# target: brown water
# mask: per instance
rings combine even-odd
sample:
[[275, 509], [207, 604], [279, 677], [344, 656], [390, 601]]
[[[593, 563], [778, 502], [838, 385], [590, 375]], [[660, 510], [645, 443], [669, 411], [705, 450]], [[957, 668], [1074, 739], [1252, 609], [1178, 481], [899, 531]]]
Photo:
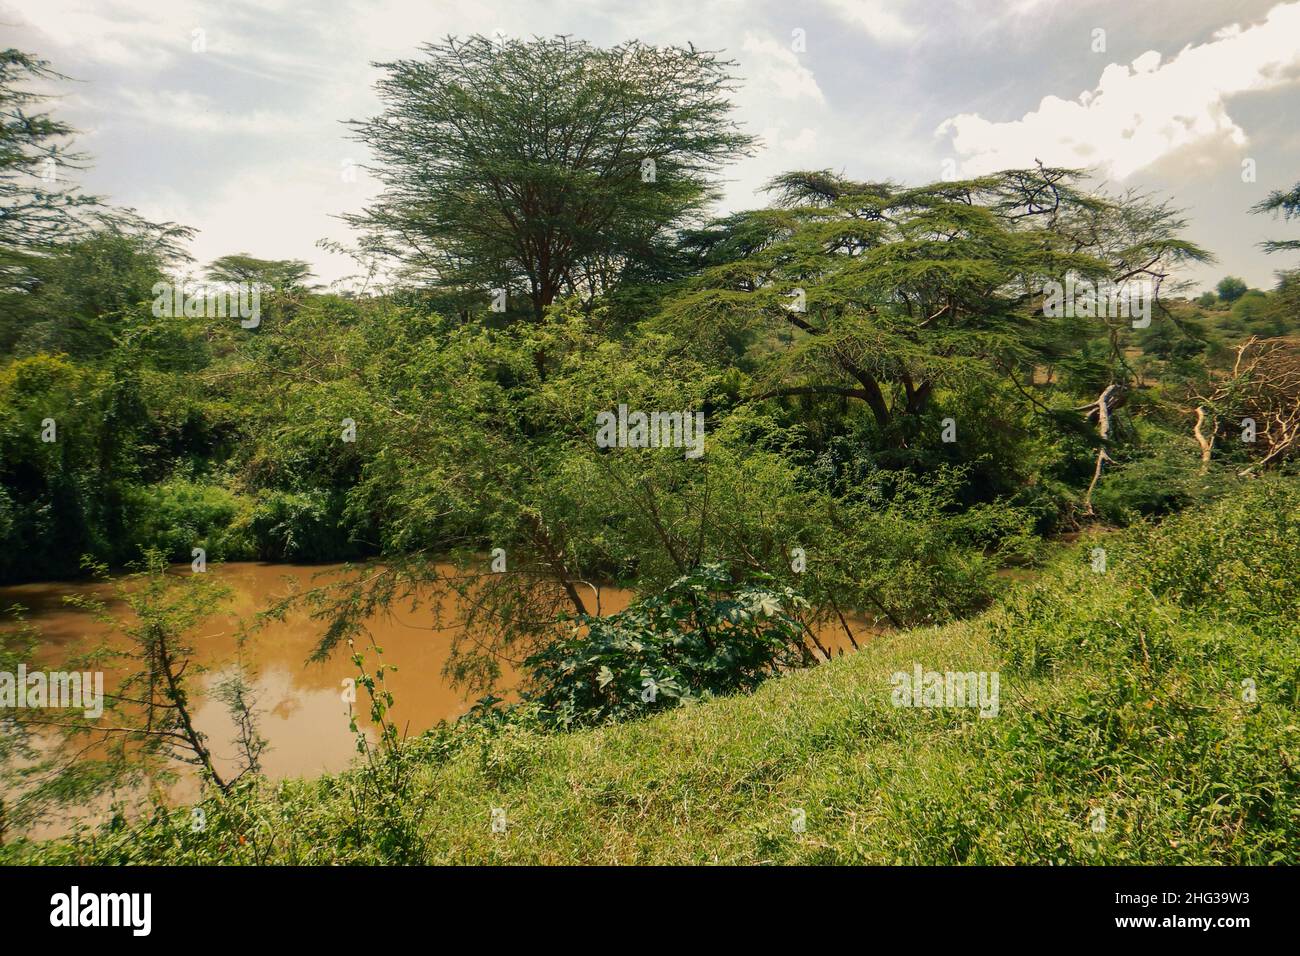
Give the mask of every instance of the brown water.
[[[344, 769], [358, 755], [346, 703], [342, 699], [343, 681], [357, 675], [345, 645], [323, 663], [308, 662], [324, 625], [296, 611], [281, 621], [267, 621], [242, 647], [242, 661], [251, 681], [258, 711], [258, 732], [270, 743], [262, 758], [262, 769], [269, 778], [308, 777]], [[200, 624], [187, 638], [195, 649], [195, 659], [208, 669], [196, 679], [195, 724], [206, 735], [219, 771], [236, 769], [233, 725], [224, 705], [206, 692], [231, 671], [240, 653], [237, 638], [240, 628], [271, 601], [312, 585], [327, 567], [253, 563], [227, 563], [208, 571], [233, 592], [221, 611]], [[412, 735], [465, 714], [482, 691], [453, 687], [443, 672], [456, 631], [445, 624], [459, 620], [453, 597], [447, 597], [437, 616], [430, 607], [413, 613], [398, 607], [366, 624], [383, 650], [384, 663], [398, 667], [386, 679], [396, 701], [390, 719]], [[16, 603], [28, 608], [26, 619], [40, 629], [42, 639], [36, 662], [53, 665], [80, 649], [102, 641], [110, 628], [85, 611], [63, 603], [65, 595], [91, 595], [105, 602], [113, 616], [127, 616], [109, 584], [39, 583], [0, 588], [0, 609]], [[622, 611], [634, 596], [630, 590], [606, 587], [598, 595], [602, 614]], [[168, 791], [173, 802], [190, 802], [197, 793], [197, 780], [189, 773]], [[819, 630], [819, 639], [835, 653], [849, 644], [839, 623]], [[67, 820], [50, 820], [28, 833], [37, 839], [67, 831]], [[496, 693], [507, 692], [517, 685], [517, 674], [504, 662]], [[368, 711], [368, 696], [358, 687], [356, 710], [363, 715]], [[106, 805], [84, 808], [76, 817], [102, 816]], [[866, 625], [859, 619], [849, 620], [860, 642], [866, 634]], [[106, 692], [113, 691], [114, 674], [106, 672]], [[377, 662], [367, 654], [368, 670]]]

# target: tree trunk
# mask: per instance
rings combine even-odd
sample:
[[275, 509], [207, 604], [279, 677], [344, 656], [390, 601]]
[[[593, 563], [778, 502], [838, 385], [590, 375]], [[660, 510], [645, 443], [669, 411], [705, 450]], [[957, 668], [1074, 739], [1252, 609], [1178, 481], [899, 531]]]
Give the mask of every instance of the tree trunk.
[[1099, 434], [1102, 442], [1098, 452], [1093, 477], [1086, 492], [1083, 504], [1087, 515], [1095, 515], [1092, 503], [1093, 492], [1100, 479], [1104, 463], [1111, 460], [1105, 446], [1109, 438], [1111, 429], [1111, 413], [1122, 404], [1122, 391], [1116, 383], [1107, 386], [1093, 405], [1089, 406], [1088, 418], [1096, 414]]
[[569, 600], [580, 615], [586, 615], [588, 612], [560, 550], [550, 536], [540, 516], [530, 514], [529, 519], [533, 529], [534, 540], [545, 558], [552, 572], [560, 581]]
[[1205, 474], [1209, 469], [1215, 438], [1215, 428], [1211, 419], [1211, 429], [1207, 437], [1203, 428], [1207, 415], [1205, 406], [1198, 406], [1196, 412], [1196, 421], [1194, 427], [1194, 436], [1201, 450], [1201, 462], [1200, 473]]

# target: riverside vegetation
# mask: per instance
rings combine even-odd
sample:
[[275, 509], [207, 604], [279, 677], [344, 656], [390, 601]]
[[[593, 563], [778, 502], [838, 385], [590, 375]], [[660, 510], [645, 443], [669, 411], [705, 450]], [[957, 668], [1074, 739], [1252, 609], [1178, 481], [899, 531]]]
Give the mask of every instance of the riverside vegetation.
[[[768, 680], [757, 690], [594, 729], [554, 733], [535, 707], [486, 712], [407, 741], [395, 752], [397, 787], [373, 787], [369, 767], [334, 776], [243, 788], [205, 802], [207, 829], [194, 833], [190, 809], [159, 809], [149, 816], [49, 844], [8, 847], [8, 859], [63, 863], [539, 863], [1294, 863], [1300, 820], [1295, 795], [1300, 762], [1300, 622], [1294, 612], [1300, 596], [1294, 542], [1300, 530], [1300, 491], [1293, 482], [1267, 478], [1198, 511], [1105, 537], [1107, 571], [1093, 572], [1086, 542], [1057, 556], [1036, 582], [1020, 585], [990, 611], [963, 622], [889, 633], [852, 655]], [[916, 662], [1002, 672], [1002, 715], [986, 721], [973, 711], [893, 707], [889, 675]], [[490, 828], [492, 808], [504, 810], [505, 832]], [[790, 816], [803, 810], [805, 832], [794, 832]]]
[[[1297, 641], [1300, 487], [1291, 458], [1300, 439], [1299, 271], [1283, 269], [1269, 291], [1229, 278], [1197, 299], [1177, 281], [1180, 266], [1208, 260], [1169, 201], [1097, 190], [1083, 171], [1039, 167], [917, 187], [801, 170], [774, 179], [768, 207], [709, 219], [719, 169], [754, 143], [729, 120], [730, 65], [713, 53], [633, 44], [604, 50], [567, 38], [498, 42], [450, 39], [385, 68], [382, 114], [351, 126], [375, 156], [381, 196], [355, 215], [357, 278], [332, 290], [314, 286], [306, 263], [229, 254], [203, 268], [203, 282], [257, 286], [259, 319], [156, 313], [157, 288], [194, 278], [178, 225], [149, 223], [98, 198], [30, 183], [47, 156], [75, 169], [62, 123], [32, 109], [32, 80], [57, 78], [43, 62], [11, 49], [0, 56], [6, 194], [17, 212], [0, 220], [0, 582], [62, 578], [127, 569], [117, 644], [80, 649], [76, 664], [113, 661], [127, 673], [98, 719], [16, 710], [0, 715], [0, 861], [53, 863], [600, 862], [1293, 863], [1300, 840], [1300, 646]], [[239, 672], [217, 691], [234, 716], [241, 767], [221, 775], [191, 718], [198, 687], [192, 636], [223, 599], [206, 561], [349, 561], [344, 569], [264, 610], [263, 619], [306, 607], [320, 627], [314, 658], [346, 653], [356, 665], [356, 768], [310, 780], [266, 780], [255, 702]], [[453, 596], [457, 627], [434, 615], [429, 639], [453, 642], [446, 678], [486, 695], [464, 720], [409, 732], [393, 723], [388, 661], [366, 622], [395, 608], [430, 614]], [[194, 763], [207, 788], [197, 805], [119, 808], [105, 824], [39, 843], [20, 834], [39, 814], [166, 777], [176, 757]], [[895, 708], [889, 675], [924, 669], [1000, 674], [997, 717], [964, 708]], [[702, 454], [597, 442], [599, 416], [619, 408], [703, 416]], [[1074, 277], [1097, 286], [1149, 283], [1150, 325], [1097, 309], [1051, 315], [1043, 290]], [[0, 640], [0, 670], [31, 660], [41, 636], [16, 608]], [[619, 582], [641, 597], [624, 611], [603, 615], [592, 582]], [[1287, 220], [1300, 211], [1299, 186], [1258, 204]], [[840, 625], [855, 653], [835, 657], [816, 634]], [[523, 676], [509, 700], [496, 695], [507, 662]]]

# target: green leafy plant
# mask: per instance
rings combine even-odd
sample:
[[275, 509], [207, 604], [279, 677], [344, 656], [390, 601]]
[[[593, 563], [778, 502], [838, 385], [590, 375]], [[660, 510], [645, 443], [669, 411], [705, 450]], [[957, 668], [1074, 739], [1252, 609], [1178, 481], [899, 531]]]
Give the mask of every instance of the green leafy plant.
[[367, 669], [364, 654], [349, 640], [353, 653], [351, 659], [358, 672], [355, 684], [364, 688], [369, 699], [369, 716], [378, 738], [373, 742], [358, 722], [357, 716], [349, 700], [350, 728], [355, 737], [356, 748], [362, 759], [358, 772], [348, 779], [348, 794], [354, 810], [353, 823], [357, 844], [373, 844], [392, 862], [413, 863], [418, 861], [418, 830], [421, 813], [419, 802], [410, 799], [414, 775], [420, 764], [418, 750], [406, 745], [405, 736], [391, 720], [394, 697], [387, 685], [387, 674], [397, 669], [395, 665], [384, 664], [382, 647], [370, 642], [379, 662], [373, 671]]
[[763, 583], [735, 584], [725, 567], [713, 563], [695, 569], [670, 584], [661, 594], [644, 599], [622, 612], [608, 617], [580, 616], [573, 634], [550, 644], [524, 661], [531, 674], [530, 699], [539, 703], [552, 722], [564, 726], [625, 718], [677, 705], [703, 696], [748, 691], [770, 676], [802, 660], [803, 628], [794, 614], [808, 604], [789, 587], [771, 587]]

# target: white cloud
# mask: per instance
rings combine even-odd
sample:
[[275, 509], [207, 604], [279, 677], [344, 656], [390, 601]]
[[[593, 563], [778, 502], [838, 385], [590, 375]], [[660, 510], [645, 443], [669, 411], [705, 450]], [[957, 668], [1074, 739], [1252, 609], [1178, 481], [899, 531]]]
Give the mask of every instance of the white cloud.
[[781, 148], [790, 153], [813, 153], [817, 146], [817, 132], [813, 129], [804, 126], [796, 135], [783, 139], [780, 144]]
[[797, 154], [810, 153], [814, 152], [818, 144], [817, 131], [806, 126], [791, 135], [787, 135], [783, 126], [773, 126], [764, 129], [761, 136], [762, 143], [765, 150], [782, 153]]
[[155, 74], [179, 66], [195, 66], [201, 57], [211, 66], [277, 80], [328, 76], [328, 65], [284, 50], [281, 46], [257, 41], [270, 25], [288, 25], [307, 35], [315, 30], [321, 18], [298, 14], [286, 0], [232, 0], [219, 4], [204, 0], [23, 0], [0, 0], [0, 22], [11, 19], [40, 35], [42, 54], [59, 62], [71, 54], [80, 61], [110, 67], [129, 73]]
[[1219, 30], [1211, 42], [1185, 48], [1166, 63], [1159, 52], [1151, 49], [1127, 65], [1111, 63], [1102, 72], [1098, 86], [1073, 100], [1045, 96], [1037, 109], [1012, 122], [992, 122], [977, 114], [959, 114], [944, 121], [935, 132], [939, 136], [950, 136], [964, 175], [977, 175], [999, 169], [1033, 164], [1035, 158], [1052, 165], [1093, 167], [1120, 180], [1183, 148], [1228, 143], [1244, 147], [1248, 137], [1227, 112], [1226, 100], [1236, 94], [1274, 89], [1300, 81], [1300, 2], [1274, 6], [1264, 22], [1244, 29], [1236, 25]]
[[13, 0], [7, 7], [17, 11], [22, 22], [39, 32], [57, 48], [73, 50], [84, 59], [123, 68], [159, 69], [173, 62], [176, 56], [190, 52], [192, 30], [205, 26], [200, 5], [191, 0], [177, 0], [163, 4], [153, 3], [148, 0]]
[[804, 66], [790, 47], [782, 44], [769, 36], [761, 36], [746, 32], [741, 48], [748, 55], [744, 60], [749, 88], [756, 93], [792, 100], [806, 97], [823, 104], [825, 98], [811, 70]]
[[243, 134], [275, 137], [310, 132], [319, 127], [314, 118], [301, 114], [293, 115], [262, 109], [239, 114], [225, 109], [209, 97], [187, 91], [131, 89], [120, 89], [99, 111], [101, 115], [121, 117], [141, 124], [198, 133], [212, 133], [223, 137]]
[[316, 239], [327, 238], [349, 244], [356, 238], [338, 216], [341, 211], [358, 208], [375, 195], [375, 183], [361, 174], [353, 182], [330, 157], [312, 160], [285, 161], [241, 173], [207, 189], [186, 189], [183, 194], [173, 190], [153, 189], [132, 203], [141, 213], [156, 220], [199, 225], [199, 231], [189, 250], [200, 266], [222, 255], [243, 251], [262, 258], [300, 258], [315, 262], [317, 275], [328, 281], [353, 270], [351, 263], [313, 247]]
[[889, 0], [825, 0], [826, 5], [844, 20], [861, 29], [878, 42], [887, 43], [896, 43], [914, 39], [918, 32], [915, 26], [905, 21], [894, 9], [898, 4]]

